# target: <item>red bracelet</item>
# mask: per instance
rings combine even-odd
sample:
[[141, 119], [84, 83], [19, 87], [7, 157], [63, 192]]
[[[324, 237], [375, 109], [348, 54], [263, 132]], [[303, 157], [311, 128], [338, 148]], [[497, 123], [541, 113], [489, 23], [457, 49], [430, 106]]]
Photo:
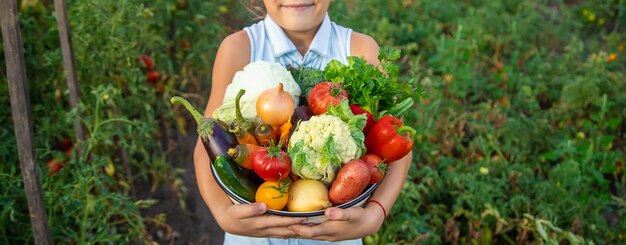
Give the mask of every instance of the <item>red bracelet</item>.
[[367, 201], [366, 204], [372, 202], [378, 204], [381, 208], [384, 214], [384, 218], [386, 218], [387, 214], [387, 213], [384, 207], [381, 203], [376, 200], [372, 199], [371, 199]]

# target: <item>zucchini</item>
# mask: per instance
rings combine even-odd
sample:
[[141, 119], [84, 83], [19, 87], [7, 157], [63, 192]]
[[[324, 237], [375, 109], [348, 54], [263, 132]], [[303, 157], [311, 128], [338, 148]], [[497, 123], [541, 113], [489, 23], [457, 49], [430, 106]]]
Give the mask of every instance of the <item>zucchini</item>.
[[256, 190], [258, 189], [258, 185], [257, 185], [251, 180], [238, 168], [236, 163], [229, 158], [222, 156], [217, 156], [213, 164], [216, 172], [224, 187], [240, 197], [250, 202], [254, 202], [255, 198]]

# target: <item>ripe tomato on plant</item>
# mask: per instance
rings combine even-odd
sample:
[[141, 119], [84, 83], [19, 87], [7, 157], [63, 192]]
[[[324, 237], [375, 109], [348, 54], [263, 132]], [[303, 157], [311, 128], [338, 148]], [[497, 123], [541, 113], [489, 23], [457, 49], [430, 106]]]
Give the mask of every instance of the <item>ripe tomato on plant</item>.
[[73, 146], [73, 143], [71, 139], [69, 138], [63, 138], [58, 144], [58, 149], [64, 151], [68, 150], [69, 149]]
[[319, 115], [325, 113], [330, 105], [336, 106], [339, 105], [342, 100], [345, 99], [349, 100], [349, 97], [345, 89], [340, 84], [331, 82], [321, 82], [314, 86], [311, 90], [308, 96], [307, 100], [310, 108], [314, 115]]
[[363, 155], [360, 159], [364, 161], [368, 166], [370, 171], [370, 180], [369, 184], [373, 184], [379, 182], [383, 178], [386, 173], [388, 169], [388, 165], [379, 157], [377, 155], [368, 153], [368, 154]]
[[190, 43], [187, 39], [183, 39], [181, 43], [181, 47], [183, 50], [187, 50], [191, 48], [191, 44]]
[[142, 55], [139, 57], [141, 65], [144, 67], [149, 70], [152, 70], [154, 66], [154, 62], [152, 58], [150, 56], [146, 55]]
[[151, 70], [146, 73], [146, 78], [148, 81], [153, 83], [156, 82], [160, 79], [160, 75], [158, 71], [155, 70]]
[[47, 162], [46, 166], [49, 168], [49, 175], [53, 175], [57, 172], [62, 168], [63, 168], [64, 164], [56, 158], [53, 159]]
[[286, 205], [289, 199], [288, 191], [290, 183], [283, 181], [273, 182], [275, 181], [265, 181], [257, 190], [255, 196], [255, 201], [265, 203], [269, 209], [278, 210], [282, 210]]
[[260, 177], [266, 181], [277, 181], [288, 178], [291, 171], [291, 162], [288, 156], [285, 152], [280, 149], [280, 142], [277, 146], [271, 145], [270, 147], [264, 148], [258, 150], [254, 153], [252, 163], [252, 167], [255, 173]]

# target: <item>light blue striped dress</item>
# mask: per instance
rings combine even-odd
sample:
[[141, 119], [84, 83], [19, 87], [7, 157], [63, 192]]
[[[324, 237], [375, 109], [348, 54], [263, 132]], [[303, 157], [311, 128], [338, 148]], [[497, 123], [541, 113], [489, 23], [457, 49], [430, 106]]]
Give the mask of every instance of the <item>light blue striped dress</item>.
[[[265, 19], [244, 29], [248, 35], [251, 45], [251, 51], [250, 62], [261, 60], [276, 62], [285, 66], [314, 68], [322, 70], [332, 59], [336, 59], [345, 64], [347, 63], [347, 58], [350, 54], [350, 39], [352, 30], [338, 25], [331, 21], [327, 13], [309, 48], [304, 57], [298, 52], [296, 47], [281, 28], [267, 15]], [[352, 245], [363, 244], [361, 239], [350, 240], [331, 243], [332, 242], [303, 239], [291, 239], [259, 238], [240, 236], [228, 233], [225, 233], [224, 244], [234, 245], [261, 244], [307, 245], [328, 244]]]

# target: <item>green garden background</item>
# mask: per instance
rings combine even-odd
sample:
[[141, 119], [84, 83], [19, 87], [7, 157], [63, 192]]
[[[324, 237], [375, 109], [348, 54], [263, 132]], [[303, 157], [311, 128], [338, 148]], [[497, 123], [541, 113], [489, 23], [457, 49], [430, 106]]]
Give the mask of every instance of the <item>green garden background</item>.
[[[501, 0], [405, 0], [393, 1], [363, 0], [359, 1], [332, 1], [329, 15], [337, 23], [372, 36], [380, 45], [401, 50], [401, 79], [416, 79], [426, 90], [428, 97], [418, 103], [405, 121], [417, 129], [413, 164], [400, 196], [379, 232], [363, 240], [367, 244], [626, 244], [626, 50], [626, 0]], [[205, 107], [210, 88], [212, 64], [218, 45], [225, 36], [255, 22], [254, 18], [238, 1], [156, 0], [67, 0], [81, 96], [78, 108], [70, 109], [54, 8], [52, 0], [21, 0], [19, 13], [26, 64], [38, 163], [50, 230], [54, 244], [123, 244], [127, 243], [192, 244], [219, 243], [221, 232], [198, 195], [190, 156], [196, 135], [193, 121], [185, 112], [174, 110], [167, 100], [176, 95], [190, 99], [199, 108]], [[3, 54], [0, 58], [0, 244], [28, 244], [34, 241], [19, 167]], [[89, 132], [82, 152], [67, 149], [76, 141], [72, 121], [79, 115]], [[148, 79], [139, 58], [142, 54], [154, 58], [158, 79]], [[64, 166], [52, 175], [50, 166], [58, 164]]]

